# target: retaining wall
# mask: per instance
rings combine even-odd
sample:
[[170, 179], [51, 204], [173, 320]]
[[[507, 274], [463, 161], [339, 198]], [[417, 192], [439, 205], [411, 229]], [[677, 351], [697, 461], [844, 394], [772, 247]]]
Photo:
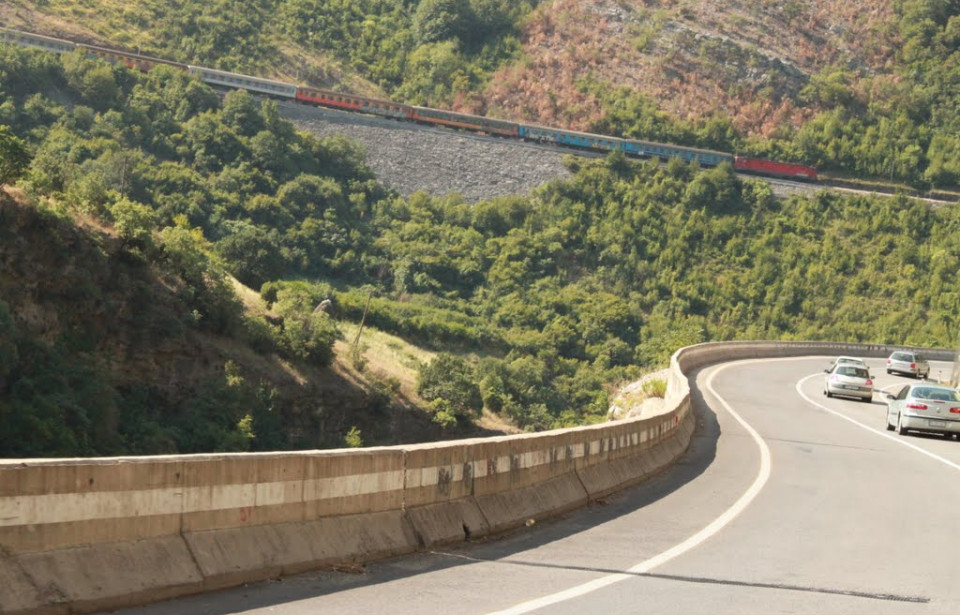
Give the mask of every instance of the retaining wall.
[[[50, 460], [0, 460], [0, 613], [14, 615], [91, 612], [229, 586], [332, 565], [367, 561], [499, 532], [583, 506], [593, 499], [638, 482], [669, 465], [686, 450], [694, 427], [688, 379], [692, 370], [711, 363], [757, 357], [853, 354], [872, 357], [887, 356], [893, 347], [846, 344], [752, 342], [705, 344], [681, 349], [672, 357], [667, 390], [667, 411], [659, 416], [535, 434], [398, 447], [302, 452]], [[926, 351], [934, 359], [953, 360], [953, 351]]]

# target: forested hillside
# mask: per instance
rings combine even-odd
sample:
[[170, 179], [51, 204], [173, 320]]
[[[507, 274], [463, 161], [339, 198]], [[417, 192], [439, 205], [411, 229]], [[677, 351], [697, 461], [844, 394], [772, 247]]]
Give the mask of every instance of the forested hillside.
[[[530, 194], [467, 205], [455, 196], [440, 199], [422, 193], [403, 198], [380, 187], [362, 163], [362, 151], [340, 137], [322, 140], [297, 132], [277, 115], [275, 104], [235, 91], [221, 99], [205, 85], [180, 72], [161, 70], [143, 75], [74, 55], [60, 56], [0, 47], [0, 140], [3, 180], [16, 180], [25, 204], [3, 201], [0, 283], [0, 455], [61, 455], [241, 450], [319, 446], [396, 441], [402, 431], [427, 425], [449, 438], [485, 411], [530, 430], [602, 420], [611, 386], [661, 364], [681, 345], [717, 339], [821, 339], [950, 346], [957, 335], [958, 214], [903, 199], [872, 199], [828, 194], [777, 201], [763, 182], [742, 182], [728, 166], [701, 172], [674, 159], [664, 167], [614, 156], [593, 162], [569, 158], [573, 178], [548, 184]], [[439, 353], [421, 369], [417, 385], [423, 412], [397, 414], [397, 384], [384, 380], [362, 395], [339, 395], [323, 374], [338, 374], [332, 350], [339, 330], [363, 321]], [[227, 273], [260, 291], [262, 311], [242, 310]], [[365, 359], [360, 345], [351, 361], [361, 369]]]
[[85, 3], [74, 0], [14, 0], [0, 4], [0, 20], [12, 27], [121, 47], [186, 62], [536, 123], [701, 146], [811, 164], [829, 173], [906, 184], [920, 189], [955, 188], [960, 180], [960, 5], [954, 0], [870, 0], [854, 3], [832, 0], [690, 2], [686, 0], [566, 0], [511, 2], [504, 0], [260, 0], [245, 3], [154, 0]]

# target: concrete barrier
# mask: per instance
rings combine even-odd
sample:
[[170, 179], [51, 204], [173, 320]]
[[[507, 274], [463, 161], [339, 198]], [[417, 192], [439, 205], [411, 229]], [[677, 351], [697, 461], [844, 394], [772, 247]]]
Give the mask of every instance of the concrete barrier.
[[[499, 532], [572, 509], [640, 481], [666, 467], [685, 452], [695, 427], [688, 378], [692, 371], [707, 364], [746, 358], [850, 354], [880, 358], [901, 347], [820, 343], [730, 342], [681, 348], [670, 360], [665, 413], [658, 416], [534, 434], [397, 447], [283, 453], [165, 456], [132, 458], [0, 461], [0, 612], [9, 615], [77, 613], [125, 606], [339, 564], [362, 562]], [[932, 359], [953, 360], [952, 350], [925, 351]]]

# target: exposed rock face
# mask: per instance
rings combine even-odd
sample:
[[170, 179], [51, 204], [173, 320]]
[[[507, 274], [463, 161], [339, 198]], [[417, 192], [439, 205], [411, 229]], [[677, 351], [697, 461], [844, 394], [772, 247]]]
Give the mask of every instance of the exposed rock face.
[[608, 420], [619, 420], [628, 418], [656, 416], [667, 410], [667, 404], [665, 398], [649, 396], [644, 392], [644, 385], [655, 380], [661, 380], [666, 382], [669, 377], [669, 370], [666, 369], [647, 374], [635, 381], [621, 388], [614, 397], [608, 412]]

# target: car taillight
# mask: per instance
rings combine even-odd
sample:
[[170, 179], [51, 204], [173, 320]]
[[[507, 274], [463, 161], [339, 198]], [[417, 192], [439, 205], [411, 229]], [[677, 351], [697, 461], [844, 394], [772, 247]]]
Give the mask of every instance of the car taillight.
[[916, 364], [915, 363], [911, 363], [910, 366], [911, 369], [915, 369], [916, 368]]
[[928, 409], [928, 405], [917, 402], [911, 402], [906, 404], [907, 408], [919, 410], [924, 410]]
[[892, 362], [892, 360], [888, 358], [887, 361], [887, 365], [891, 364]]
[[865, 385], [867, 385], [872, 386], [873, 384], [872, 380], [868, 379], [867, 379], [865, 383]]
[[960, 408], [959, 408], [953, 407], [955, 408], [950, 408], [950, 413], [960, 414]]

